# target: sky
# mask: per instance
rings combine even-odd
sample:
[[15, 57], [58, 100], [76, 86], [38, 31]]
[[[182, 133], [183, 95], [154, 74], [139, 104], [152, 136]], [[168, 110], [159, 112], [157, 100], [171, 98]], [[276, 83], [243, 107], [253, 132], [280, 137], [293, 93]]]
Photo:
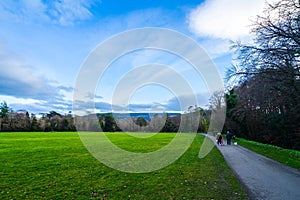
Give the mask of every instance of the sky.
[[[226, 69], [232, 65], [233, 53], [230, 48], [231, 41], [249, 41], [252, 37], [250, 33], [251, 20], [255, 20], [255, 16], [262, 13], [265, 4], [264, 0], [159, 0], [132, 0], [128, 1], [106, 0], [13, 0], [2, 0], [0, 6], [0, 102], [6, 101], [14, 111], [25, 110], [31, 113], [43, 113], [54, 110], [63, 114], [73, 110], [74, 94], [78, 77], [85, 62], [96, 48], [104, 42], [118, 34], [135, 29], [142, 29], [148, 27], [162, 28], [175, 31], [185, 35], [200, 45], [215, 65], [220, 77], [223, 80]], [[121, 107], [133, 112], [157, 111], [179, 112], [186, 111], [189, 101], [183, 107], [178, 99], [180, 95], [187, 98], [188, 94], [181, 93], [177, 94], [171, 88], [155, 83], [142, 84], [129, 94], [126, 100], [127, 105], [118, 105], [120, 94], [116, 94], [116, 89], [123, 78], [130, 77], [137, 79], [138, 77], [158, 75], [150, 70], [140, 71], [139, 67], [151, 63], [163, 65], [179, 74], [190, 86], [193, 90], [193, 94], [197, 97], [197, 106], [207, 107], [209, 97], [212, 92], [208, 88], [205, 78], [200, 74], [195, 72], [190, 63], [172, 53], [155, 49], [142, 49], [118, 57], [106, 70], [98, 80], [96, 90], [89, 95], [95, 104], [94, 112], [108, 112]], [[168, 70], [169, 75], [160, 76], [164, 79], [171, 78]]]

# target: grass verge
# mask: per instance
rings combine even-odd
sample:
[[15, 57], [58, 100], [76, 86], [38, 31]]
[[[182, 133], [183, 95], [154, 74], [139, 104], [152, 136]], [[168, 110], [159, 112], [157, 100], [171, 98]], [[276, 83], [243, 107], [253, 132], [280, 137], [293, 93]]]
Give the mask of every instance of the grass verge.
[[[82, 144], [77, 132], [55, 133], [32, 132], [34, 133], [0, 133], [0, 199], [243, 199], [247, 198], [241, 186], [229, 169], [219, 151], [215, 148], [203, 159], [198, 158], [199, 149], [203, 141], [203, 135], [197, 135], [193, 143], [181, 158], [167, 167], [157, 171], [149, 173], [134, 174], [121, 172], [107, 167], [91, 156]], [[128, 137], [120, 133], [109, 133], [110, 139], [126, 149], [130, 149], [134, 151], [147, 152], [152, 145], [156, 149], [172, 139], [175, 134], [158, 134], [149, 141], [139, 139], [135, 141], [132, 137]]]
[[300, 170], [300, 151], [286, 149], [279, 147], [267, 144], [264, 144], [253, 141], [247, 140], [242, 138], [238, 138], [235, 140], [239, 143], [238, 144], [260, 154], [277, 161], [293, 168]]

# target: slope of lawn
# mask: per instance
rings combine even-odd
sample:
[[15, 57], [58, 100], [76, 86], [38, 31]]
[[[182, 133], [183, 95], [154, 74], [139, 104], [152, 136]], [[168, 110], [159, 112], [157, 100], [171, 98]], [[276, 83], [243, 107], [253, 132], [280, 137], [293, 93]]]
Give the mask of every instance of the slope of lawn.
[[243, 146], [253, 151], [272, 159], [282, 163], [286, 165], [297, 169], [300, 170], [300, 151], [286, 149], [279, 147], [267, 144], [264, 144], [240, 138], [236, 139], [239, 145]]
[[[186, 153], [174, 163], [163, 169], [149, 173], [134, 174], [121, 172], [107, 167], [91, 156], [82, 144], [77, 132], [56, 133], [31, 132], [33, 133], [0, 133], [0, 199], [243, 199], [247, 198], [241, 186], [229, 169], [219, 151], [215, 148], [203, 159], [198, 158], [199, 149], [203, 139], [203, 135], [198, 135], [193, 143]], [[149, 151], [149, 146], [154, 150], [166, 144], [173, 138], [175, 134], [158, 134], [146, 142], [141, 139], [134, 141], [133, 137], [129, 137], [121, 133], [109, 133], [109, 138], [117, 144], [133, 151]]]

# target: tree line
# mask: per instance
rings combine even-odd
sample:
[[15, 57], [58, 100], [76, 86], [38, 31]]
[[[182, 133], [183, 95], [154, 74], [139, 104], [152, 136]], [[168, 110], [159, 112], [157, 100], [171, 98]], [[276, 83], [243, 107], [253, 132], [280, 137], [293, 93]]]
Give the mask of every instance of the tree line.
[[256, 21], [254, 22], [252, 32], [255, 37], [251, 43], [243, 44], [236, 41], [232, 47], [235, 51], [237, 65], [228, 70], [227, 79], [232, 81], [234, 78], [237, 84], [230, 88], [225, 97], [227, 106], [226, 119], [224, 129], [229, 129], [239, 136], [265, 143], [273, 144], [278, 146], [300, 150], [300, 0], [283, 0], [268, 5], [262, 16], [258, 16]]
[[142, 117], [133, 118], [133, 117], [118, 119], [118, 117], [114, 117], [114, 113], [101, 113], [82, 116], [73, 116], [70, 111], [68, 114], [63, 115], [55, 111], [51, 111], [48, 113], [40, 113], [39, 117], [24, 110], [14, 111], [8, 106], [6, 102], [2, 102], [0, 105], [0, 132], [7, 132], [38, 131], [52, 132], [50, 131], [92, 131], [115, 132], [119, 132], [123, 131], [130, 132], [176, 132], [180, 131], [185, 132], [207, 132], [210, 118], [210, 111], [201, 108], [196, 106], [190, 106], [189, 110], [184, 114], [180, 114], [171, 117], [168, 113], [163, 113], [155, 114], [151, 119], [147, 120]]
[[0, 132], [17, 131], [43, 131], [47, 132], [52, 131], [75, 131], [76, 129], [74, 121], [74, 117], [70, 113], [66, 115], [62, 115], [54, 111], [50, 111], [49, 113], [40, 113], [41, 117], [37, 117], [34, 113], [29, 114], [29, 112], [24, 110], [14, 111], [8, 106], [6, 102], [2, 102], [0, 105]]

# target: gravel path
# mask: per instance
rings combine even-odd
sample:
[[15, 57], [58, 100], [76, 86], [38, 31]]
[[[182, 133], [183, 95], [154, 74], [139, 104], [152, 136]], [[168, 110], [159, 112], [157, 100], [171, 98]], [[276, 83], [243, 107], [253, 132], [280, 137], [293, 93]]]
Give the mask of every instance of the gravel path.
[[[286, 166], [282, 164], [251, 151], [238, 145], [230, 145], [220, 146], [216, 145], [220, 151], [223, 155], [226, 161], [238, 178], [248, 191], [251, 199], [269, 199], [274, 200], [278, 199], [283, 200], [300, 200], [300, 171]], [[215, 142], [215, 138], [211, 136], [207, 135], [209, 137]]]

